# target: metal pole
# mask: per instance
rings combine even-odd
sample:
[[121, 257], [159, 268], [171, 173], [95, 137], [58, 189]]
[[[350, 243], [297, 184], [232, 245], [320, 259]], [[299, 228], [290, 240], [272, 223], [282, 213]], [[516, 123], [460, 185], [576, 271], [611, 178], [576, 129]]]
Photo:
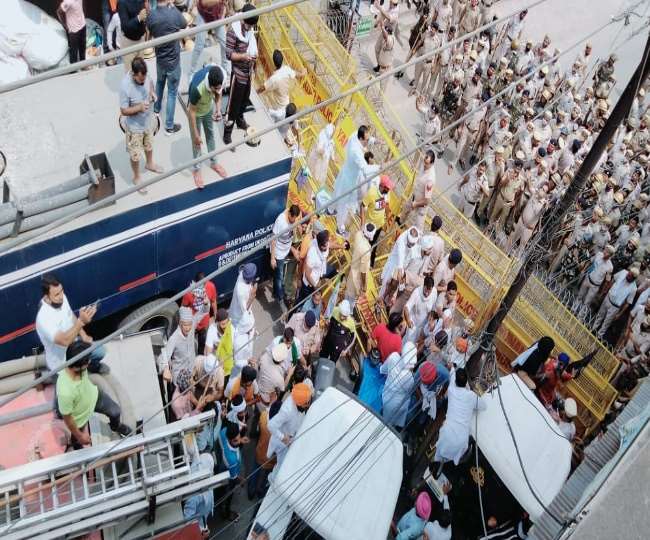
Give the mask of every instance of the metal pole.
[[[650, 51], [650, 34], [649, 34], [644, 53], [637, 68], [575, 176], [569, 187], [552, 214], [543, 226], [540, 232], [540, 247], [542, 252], [549, 250], [552, 240], [564, 217], [575, 202], [619, 126], [627, 117], [638, 88], [647, 77], [650, 70], [650, 62], [643, 62]], [[474, 371], [480, 364], [480, 359], [484, 352], [490, 349], [496, 333], [528, 280], [534, 268], [537, 250], [527, 250], [522, 264], [515, 278], [503, 299], [498, 309], [489, 322], [482, 336], [480, 345], [470, 358], [468, 367]]]

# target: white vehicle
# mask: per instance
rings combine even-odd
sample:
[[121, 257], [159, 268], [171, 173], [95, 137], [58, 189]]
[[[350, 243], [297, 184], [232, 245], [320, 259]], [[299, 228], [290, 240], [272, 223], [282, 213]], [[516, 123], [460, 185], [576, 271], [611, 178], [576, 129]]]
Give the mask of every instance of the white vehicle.
[[253, 528], [257, 525], [267, 529], [271, 540], [298, 538], [303, 534], [313, 539], [324, 538], [328, 540], [354, 540], [387, 538], [402, 480], [403, 448], [400, 438], [378, 415], [368, 409], [352, 394], [330, 386], [311, 406], [296, 437], [274, 478], [257, 514]]

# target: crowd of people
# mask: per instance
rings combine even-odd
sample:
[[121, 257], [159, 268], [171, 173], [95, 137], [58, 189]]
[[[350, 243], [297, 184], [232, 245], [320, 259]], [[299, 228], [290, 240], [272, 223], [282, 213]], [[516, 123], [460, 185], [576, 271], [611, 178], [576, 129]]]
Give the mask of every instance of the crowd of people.
[[[266, 347], [260, 349], [254, 309], [261, 271], [253, 262], [240, 267], [229, 308], [217, 304], [216, 286], [199, 271], [181, 302], [176, 327], [158, 358], [159, 374], [167, 387], [173, 419], [212, 409], [216, 420], [199, 435], [200, 466], [229, 472], [230, 482], [218, 509], [227, 521], [239, 519], [232, 507], [232, 491], [246, 478], [248, 500], [264, 497], [273, 468], [281, 464], [311, 404], [319, 362], [344, 362], [353, 380], [360, 376], [356, 356], [362, 342], [364, 374], [357, 394], [402, 436], [408, 452], [434, 424], [441, 424], [431, 471], [435, 477], [455, 466], [468, 449], [472, 415], [485, 404], [472, 388], [467, 362], [475, 328], [457, 309], [456, 272], [464, 257], [459, 249], [447, 249], [440, 233], [444, 222], [430, 206], [436, 189], [435, 162], [454, 149], [449, 168], [460, 167], [458, 209], [510, 251], [523, 252], [565, 192], [608, 117], [617, 56], [594, 64], [589, 43], [565, 70], [548, 35], [538, 44], [524, 38], [525, 12], [418, 63], [408, 87], [423, 118], [421, 139], [432, 139], [446, 126], [472, 112], [460, 125], [428, 146], [415, 177], [412, 194], [395, 216], [388, 203], [396, 184], [375, 160], [371, 127], [361, 124], [349, 138], [334, 186], [334, 212], [318, 209], [329, 201], [322, 189], [315, 194], [317, 214], [303, 224], [303, 210], [295, 203], [275, 217], [269, 255], [273, 296], [283, 312], [282, 328]], [[601, 338], [618, 324], [623, 330], [614, 345], [624, 365], [614, 382], [627, 389], [650, 368], [650, 215], [647, 176], [650, 153], [650, 115], [642, 84], [627, 119], [614, 138], [565, 224], [548, 261], [548, 273], [574, 295], [573, 309], [594, 311], [594, 328]], [[206, 35], [197, 36], [188, 82], [189, 120], [194, 157], [215, 149], [214, 122], [224, 121], [223, 142], [229, 145], [234, 128], [249, 129], [245, 119], [256, 53], [253, 17], [220, 29], [215, 36], [222, 46], [222, 63], [197, 66]], [[178, 41], [156, 48], [157, 81], [155, 85], [142, 58], [124, 59], [128, 71], [120, 90], [120, 110], [126, 118], [128, 149], [136, 185], [140, 182], [140, 154], [145, 153], [147, 170], [157, 171], [150, 134], [150, 115], [162, 111], [163, 91], [167, 87], [165, 130], [170, 136], [182, 129], [174, 120], [175, 98], [181, 78]], [[74, 449], [90, 443], [86, 425], [93, 411], [108, 415], [111, 429], [124, 436], [131, 430], [120, 421], [120, 408], [88, 379], [87, 371], [105, 372], [102, 348], [62, 370], [56, 382], [57, 409], [71, 432]], [[568, 440], [576, 439], [577, 403], [560, 397], [559, 386], [577, 374], [566, 354], [554, 355], [555, 342], [546, 335], [516, 359], [511, 367], [547, 408]], [[57, 278], [46, 276], [36, 326], [50, 370], [80, 353], [93, 342], [84, 329], [95, 315], [92, 305], [74, 316]], [[410, 33], [408, 58], [421, 56], [493, 19], [491, 2], [436, 0], [413, 5], [420, 17]], [[153, 12], [143, 0], [108, 2], [121, 21], [121, 47], [141, 41], [147, 29], [154, 38], [186, 27], [174, 1], [161, 2]], [[418, 492], [413, 508], [393, 524], [396, 539], [451, 539], [450, 484], [445, 484], [442, 507], [434, 512], [429, 492]], [[258, 89], [269, 103], [276, 121], [296, 114], [289, 97], [292, 82], [305, 73], [287, 66], [281, 51], [273, 51], [274, 74]], [[373, 3], [377, 29], [375, 72], [381, 74], [392, 67], [401, 5], [395, 0]], [[333, 151], [333, 124], [324, 127], [307, 159], [312, 178], [324, 185]], [[359, 309], [378, 274], [378, 304], [385, 319], [369, 330], [360, 326]], [[215, 504], [211, 492], [191, 498], [185, 505], [185, 517], [199, 517], [204, 528]], [[223, 18], [227, 12], [223, 1], [199, 0], [198, 24]], [[526, 74], [532, 75], [485, 108], [478, 107]], [[298, 133], [289, 126], [282, 133], [287, 144], [293, 145]], [[326, 230], [326, 213], [336, 214], [336, 231]], [[254, 464], [245, 464], [241, 453], [254, 446]], [[210, 167], [223, 179], [227, 171], [212, 157]], [[192, 170], [196, 187], [204, 187], [199, 165]], [[229, 108], [222, 118], [221, 95], [229, 92]], [[74, 20], [74, 1], [64, 0], [71, 24]], [[335, 251], [347, 250], [349, 263], [342, 266]], [[388, 254], [379, 273], [378, 262], [381, 252]], [[324, 293], [341, 280], [329, 299]]]

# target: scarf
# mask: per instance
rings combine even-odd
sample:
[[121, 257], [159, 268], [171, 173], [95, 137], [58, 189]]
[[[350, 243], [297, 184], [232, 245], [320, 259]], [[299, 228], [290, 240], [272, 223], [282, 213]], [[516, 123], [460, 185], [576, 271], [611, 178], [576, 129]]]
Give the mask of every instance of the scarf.
[[257, 57], [258, 51], [256, 39], [253, 30], [248, 30], [245, 35], [242, 32], [242, 21], [236, 21], [231, 24], [231, 28], [235, 34], [238, 40], [243, 42], [248, 43], [247, 54], [252, 57]]
[[229, 376], [231, 374], [234, 363], [233, 344], [233, 327], [231, 322], [229, 321], [221, 338], [215, 354], [217, 358], [221, 363], [223, 367], [225, 376]]

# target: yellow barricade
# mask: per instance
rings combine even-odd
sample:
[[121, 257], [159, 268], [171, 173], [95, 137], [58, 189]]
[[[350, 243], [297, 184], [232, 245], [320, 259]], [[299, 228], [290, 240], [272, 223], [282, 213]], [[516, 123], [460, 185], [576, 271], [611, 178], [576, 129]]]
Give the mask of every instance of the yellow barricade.
[[[567, 384], [566, 388], [583, 406], [580, 417], [584, 425], [588, 427], [604, 417], [617, 393], [608, 382], [617, 370], [620, 362], [559, 301], [538, 279], [531, 278], [496, 336], [498, 356], [503, 367], [507, 369], [509, 362], [543, 334], [553, 336], [558, 350], [566, 351], [574, 361], [591, 352], [596, 351], [594, 360], [578, 379]], [[282, 51], [288, 64], [308, 72], [293, 88], [291, 98], [299, 109], [316, 104], [361, 82], [355, 60], [348, 54], [312, 7], [307, 3], [270, 13], [261, 18], [258, 40], [259, 49], [257, 77], [261, 82], [273, 72], [271, 57], [274, 48]], [[323, 185], [332, 191], [334, 179], [343, 160], [345, 143], [361, 124], [370, 125], [377, 140], [373, 150], [377, 162], [385, 162], [397, 157], [413, 146], [413, 142], [400, 120], [387, 105], [377, 85], [339, 101], [301, 121], [301, 147], [307, 156], [321, 129], [329, 122], [334, 124], [335, 152], [326, 178], [310, 179], [310, 189], [299, 190], [295, 181], [295, 172], [306, 166], [306, 159], [296, 158], [290, 198], [306, 209], [314, 209], [310, 194]], [[448, 249], [457, 247], [463, 251], [463, 262], [457, 273], [460, 297], [459, 308], [465, 317], [472, 319], [477, 329], [481, 328], [494, 313], [518, 269], [519, 261], [510, 258], [496, 246], [443, 195], [439, 194], [432, 201], [433, 213], [441, 216], [443, 223], [441, 234]], [[398, 186], [391, 198], [391, 210], [398, 215], [403, 201], [409, 197], [419, 156], [402, 161], [389, 173]], [[377, 290], [373, 282], [367, 303], [371, 310]], [[379, 255], [387, 253], [389, 247], [385, 241], [379, 250]], [[325, 218], [326, 226], [333, 226], [333, 218]], [[349, 263], [349, 253], [344, 256]]]

